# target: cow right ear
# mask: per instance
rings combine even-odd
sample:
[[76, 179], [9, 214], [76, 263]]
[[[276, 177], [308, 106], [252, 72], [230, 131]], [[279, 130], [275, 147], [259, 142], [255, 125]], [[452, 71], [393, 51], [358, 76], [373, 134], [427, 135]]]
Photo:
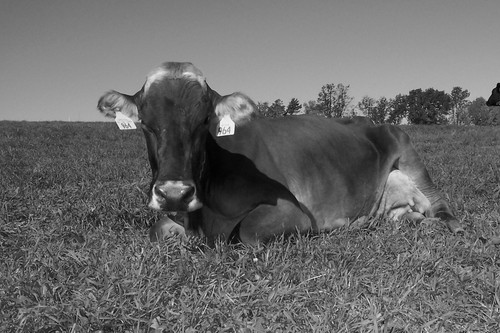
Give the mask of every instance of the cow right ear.
[[120, 112], [131, 119], [135, 122], [138, 122], [140, 119], [137, 106], [134, 101], [133, 97], [114, 91], [110, 91], [106, 93], [99, 99], [97, 107], [99, 111], [107, 117], [116, 118], [116, 112]]

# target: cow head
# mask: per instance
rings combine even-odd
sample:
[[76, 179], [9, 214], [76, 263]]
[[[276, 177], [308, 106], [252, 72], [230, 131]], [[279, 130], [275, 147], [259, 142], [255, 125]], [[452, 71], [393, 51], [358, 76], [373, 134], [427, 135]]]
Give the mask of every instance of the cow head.
[[500, 106], [500, 83], [497, 83], [497, 86], [492, 90], [492, 94], [491, 95], [486, 103], [487, 106]]
[[149, 160], [153, 175], [149, 196], [149, 207], [157, 210], [176, 211], [194, 211], [202, 206], [198, 185], [203, 172], [206, 155], [205, 149], [206, 139], [210, 132], [214, 135], [217, 124], [228, 114], [236, 124], [249, 120], [256, 110], [254, 103], [244, 95], [237, 93], [222, 97], [208, 86], [201, 72], [190, 63], [169, 63], [164, 64], [149, 74], [144, 85], [140, 91], [131, 96], [112, 91], [105, 94], [99, 99], [98, 109], [108, 117], [114, 117], [118, 110], [135, 121], [140, 121], [146, 139]]

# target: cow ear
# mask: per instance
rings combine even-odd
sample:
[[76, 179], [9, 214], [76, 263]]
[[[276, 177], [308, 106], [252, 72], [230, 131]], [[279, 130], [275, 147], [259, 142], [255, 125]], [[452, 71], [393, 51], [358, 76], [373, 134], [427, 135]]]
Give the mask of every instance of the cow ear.
[[116, 118], [116, 112], [120, 112], [130, 118], [135, 122], [138, 122], [140, 119], [137, 106], [134, 101], [133, 97], [114, 91], [110, 91], [106, 93], [99, 99], [97, 107], [99, 111], [107, 117]]
[[247, 96], [241, 93], [237, 92], [230, 95], [222, 97], [215, 107], [215, 113], [219, 119], [221, 119], [226, 116], [229, 115], [232, 120], [237, 124], [241, 124], [246, 122], [254, 118], [257, 114], [257, 108], [254, 102]]

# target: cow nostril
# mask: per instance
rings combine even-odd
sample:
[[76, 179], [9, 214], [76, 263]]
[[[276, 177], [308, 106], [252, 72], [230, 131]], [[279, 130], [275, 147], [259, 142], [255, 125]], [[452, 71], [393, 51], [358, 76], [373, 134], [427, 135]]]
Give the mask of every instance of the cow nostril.
[[155, 195], [162, 198], [166, 198], [166, 193], [159, 188], [158, 186], [154, 186], [154, 191]]
[[195, 187], [193, 186], [189, 186], [184, 190], [182, 192], [182, 198], [184, 202], [188, 202], [191, 201], [195, 194]]

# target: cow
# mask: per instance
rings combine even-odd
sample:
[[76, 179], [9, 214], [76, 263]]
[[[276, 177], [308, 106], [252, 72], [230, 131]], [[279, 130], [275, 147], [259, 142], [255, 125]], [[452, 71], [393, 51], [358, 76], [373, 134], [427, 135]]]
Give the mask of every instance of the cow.
[[492, 90], [492, 94], [491, 95], [486, 103], [487, 106], [500, 106], [500, 83], [497, 83], [496, 87]]
[[114, 117], [118, 111], [141, 124], [145, 138], [152, 175], [148, 207], [157, 210], [182, 213], [186, 216], [182, 227], [166, 217], [152, 227], [150, 235], [152, 240], [170, 233], [202, 234], [211, 245], [219, 238], [227, 242], [257, 243], [265, 242], [280, 234], [320, 232], [365, 221], [370, 217], [385, 216], [394, 219], [410, 218], [419, 221], [425, 218], [444, 222], [453, 233], [464, 231], [442, 193], [437, 189], [407, 135], [400, 128], [390, 125], [375, 125], [364, 117], [348, 120], [337, 120], [308, 115], [290, 116], [272, 119], [259, 116], [255, 103], [247, 95], [237, 92], [222, 97], [208, 85], [201, 71], [190, 63], [167, 62], [152, 71], [139, 91], [132, 96], [113, 91], [106, 92], [98, 101], [98, 109], [107, 116]]

